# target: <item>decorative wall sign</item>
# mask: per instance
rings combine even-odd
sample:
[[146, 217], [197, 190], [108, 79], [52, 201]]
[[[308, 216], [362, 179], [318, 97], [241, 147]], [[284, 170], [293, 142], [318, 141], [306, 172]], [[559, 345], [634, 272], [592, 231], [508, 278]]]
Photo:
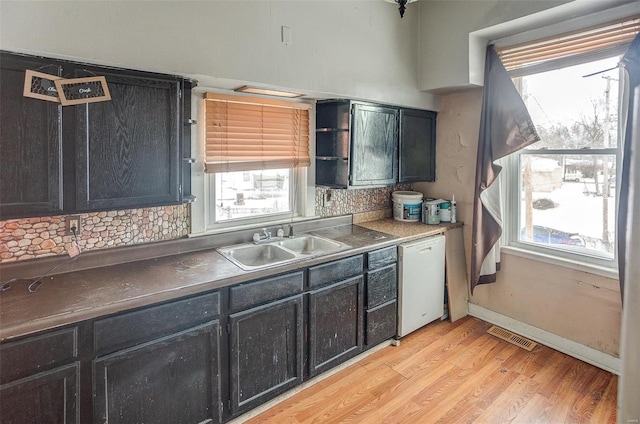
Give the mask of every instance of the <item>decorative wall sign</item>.
[[26, 69], [23, 96], [60, 103], [60, 100], [58, 94], [58, 90], [54, 82], [64, 78], [53, 75], [43, 73], [31, 70], [27, 70]]
[[60, 100], [63, 106], [96, 102], [107, 101], [111, 99], [106, 80], [104, 76], [98, 76], [94, 77], [90, 77], [70, 79], [64, 79], [56, 80], [55, 84], [59, 94]]

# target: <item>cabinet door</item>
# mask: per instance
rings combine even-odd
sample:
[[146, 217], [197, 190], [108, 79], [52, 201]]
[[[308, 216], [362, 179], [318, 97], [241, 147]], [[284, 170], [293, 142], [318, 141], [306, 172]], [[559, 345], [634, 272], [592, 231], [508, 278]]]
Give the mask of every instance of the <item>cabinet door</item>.
[[351, 186], [386, 185], [396, 183], [398, 174], [397, 159], [397, 122], [398, 110], [394, 108], [360, 104], [354, 104], [352, 118], [351, 172]]
[[[62, 108], [59, 103], [23, 96], [25, 71], [29, 69], [42, 73], [60, 76], [62, 71], [60, 66], [53, 61], [30, 58], [1, 52], [0, 60], [0, 219], [58, 214], [62, 211], [62, 133], [61, 128]], [[35, 79], [32, 91], [44, 93], [50, 85], [46, 79]]]
[[313, 376], [333, 367], [361, 352], [363, 345], [363, 276], [359, 276], [309, 292], [309, 374]]
[[79, 407], [79, 363], [76, 363], [33, 375], [4, 385], [0, 385], [0, 424], [44, 423], [80, 424]]
[[94, 423], [123, 423], [186, 424], [220, 422], [219, 324], [217, 320], [179, 333], [96, 359], [93, 363]]
[[261, 404], [301, 382], [303, 374], [303, 326], [302, 295], [291, 297], [229, 316], [230, 331], [231, 385], [231, 411], [234, 416]]
[[399, 142], [399, 182], [435, 181], [436, 175], [435, 135], [436, 121], [436, 113], [430, 111], [407, 109], [400, 109]]
[[155, 77], [142, 73], [124, 72], [84, 67], [75, 71], [75, 76], [105, 75], [112, 100], [75, 106], [75, 116], [70, 126], [74, 127], [76, 163], [76, 208], [81, 211], [176, 204], [180, 202], [181, 156], [180, 142], [182, 135], [181, 109], [179, 104], [181, 83], [178, 79]]

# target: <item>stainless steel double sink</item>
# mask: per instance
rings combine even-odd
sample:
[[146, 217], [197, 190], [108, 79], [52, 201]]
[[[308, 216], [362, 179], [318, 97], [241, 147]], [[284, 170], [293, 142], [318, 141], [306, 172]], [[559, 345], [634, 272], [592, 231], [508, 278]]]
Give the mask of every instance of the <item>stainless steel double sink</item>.
[[270, 267], [337, 252], [350, 248], [351, 246], [339, 242], [315, 235], [307, 234], [301, 234], [293, 238], [284, 238], [255, 244], [251, 242], [229, 246], [221, 247], [216, 250], [239, 267], [247, 271], [256, 270]]

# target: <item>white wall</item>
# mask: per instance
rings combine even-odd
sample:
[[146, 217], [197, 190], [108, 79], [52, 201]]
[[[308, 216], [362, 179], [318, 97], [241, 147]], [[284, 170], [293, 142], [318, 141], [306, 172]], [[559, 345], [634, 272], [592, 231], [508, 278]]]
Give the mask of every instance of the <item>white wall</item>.
[[[4, 1], [0, 2], [0, 49], [70, 58], [132, 68], [196, 76], [202, 86], [229, 88], [248, 83], [286, 88], [320, 97], [350, 97], [437, 110], [438, 98], [418, 91], [417, 55], [418, 47], [418, 5], [410, 5], [404, 19], [400, 19], [395, 5], [378, 0], [304, 1], [237, 0], [212, 1]], [[281, 42], [281, 26], [291, 27], [294, 42], [288, 46]]]
[[[457, 0], [453, 1], [430, 1], [422, 3], [420, 11], [420, 41], [419, 86], [421, 90], [436, 93], [444, 93], [482, 85], [485, 49], [487, 42], [558, 23], [561, 33], [572, 29], [572, 25], [581, 28], [586, 24], [580, 20], [582, 16], [592, 14], [590, 20], [596, 23], [600, 19], [607, 21], [637, 13], [639, 0], [546, 0], [524, 1], [502, 0]], [[540, 38], [548, 34], [540, 34], [530, 39]]]
[[[423, 5], [420, 11], [420, 90], [437, 91], [461, 88], [470, 86], [469, 65], [469, 33], [487, 27], [557, 6], [572, 0], [539, 0], [533, 1], [489, 0], [480, 1], [468, 0], [458, 1], [431, 1]], [[435, 56], [434, 52], [447, 52]]]

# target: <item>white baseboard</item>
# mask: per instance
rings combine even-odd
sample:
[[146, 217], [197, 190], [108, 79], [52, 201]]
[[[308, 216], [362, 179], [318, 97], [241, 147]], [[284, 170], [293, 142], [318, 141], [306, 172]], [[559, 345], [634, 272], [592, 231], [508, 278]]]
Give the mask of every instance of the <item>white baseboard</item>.
[[521, 335], [580, 360], [620, 376], [621, 363], [620, 358], [597, 350], [546, 331], [474, 304], [469, 303], [468, 308], [469, 314], [473, 316]]

